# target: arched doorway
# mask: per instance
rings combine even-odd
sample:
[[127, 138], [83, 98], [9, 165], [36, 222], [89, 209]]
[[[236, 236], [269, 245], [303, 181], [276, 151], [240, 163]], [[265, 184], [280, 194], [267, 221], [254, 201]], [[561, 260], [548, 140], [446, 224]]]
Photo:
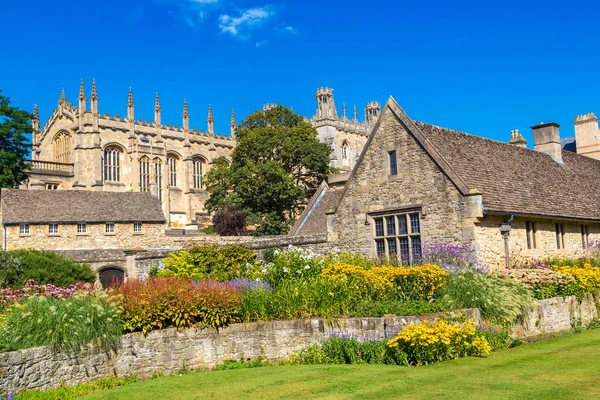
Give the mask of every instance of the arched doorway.
[[99, 272], [99, 276], [100, 282], [103, 288], [106, 289], [114, 286], [123, 283], [125, 276], [125, 274], [123, 270], [117, 267], [110, 267], [103, 269]]

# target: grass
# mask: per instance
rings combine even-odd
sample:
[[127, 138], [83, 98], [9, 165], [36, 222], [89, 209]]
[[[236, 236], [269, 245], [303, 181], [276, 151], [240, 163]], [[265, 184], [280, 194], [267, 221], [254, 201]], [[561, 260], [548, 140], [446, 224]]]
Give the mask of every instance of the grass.
[[130, 384], [116, 389], [97, 391], [84, 399], [122, 399], [131, 400], [152, 398], [185, 400], [200, 399], [263, 398], [276, 399], [280, 398], [359, 399], [386, 399], [391, 398], [426, 399], [439, 397], [469, 399], [585, 399], [600, 397], [600, 386], [596, 384], [600, 371], [600, 330], [593, 330], [574, 335], [569, 335], [491, 354], [488, 358], [468, 358], [445, 362], [424, 367], [401, 367], [378, 365], [318, 365], [286, 366], [193, 373]]

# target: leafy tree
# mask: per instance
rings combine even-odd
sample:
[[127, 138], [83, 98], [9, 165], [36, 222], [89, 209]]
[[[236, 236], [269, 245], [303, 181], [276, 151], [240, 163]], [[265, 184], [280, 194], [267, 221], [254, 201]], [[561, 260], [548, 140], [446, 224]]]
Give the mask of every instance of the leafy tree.
[[330, 147], [318, 140], [316, 129], [301, 116], [283, 106], [277, 106], [265, 111], [256, 111], [245, 119], [236, 129], [237, 143], [232, 153], [232, 161], [230, 167], [225, 159], [216, 159], [205, 180], [210, 197], [206, 204], [208, 211], [214, 211], [229, 205], [239, 206], [245, 211], [250, 222], [258, 225], [257, 234], [281, 234], [286, 232], [293, 221], [301, 211], [318, 186], [330, 172], [329, 161]]
[[29, 147], [28, 138], [24, 135], [32, 133], [32, 128], [30, 124], [32, 114], [11, 106], [9, 98], [0, 94], [0, 187], [13, 187], [27, 179], [26, 171], [30, 166], [24, 161], [29, 153]]

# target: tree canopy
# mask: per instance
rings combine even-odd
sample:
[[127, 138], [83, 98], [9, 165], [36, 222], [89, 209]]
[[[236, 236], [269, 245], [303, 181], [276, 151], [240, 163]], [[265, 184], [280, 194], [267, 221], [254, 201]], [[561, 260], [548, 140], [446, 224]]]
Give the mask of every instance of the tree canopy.
[[215, 211], [229, 205], [234, 205], [244, 210], [248, 216], [248, 220], [258, 226], [256, 234], [284, 234], [299, 214], [319, 185], [330, 171], [329, 162], [330, 147], [318, 140], [316, 129], [301, 116], [283, 106], [276, 106], [264, 111], [256, 111], [245, 119], [236, 129], [237, 142], [232, 154], [231, 166], [224, 158], [216, 159], [205, 180], [210, 197], [206, 204], [208, 211]]
[[10, 105], [10, 99], [2, 95], [0, 90], [0, 187], [13, 187], [27, 179], [26, 171], [29, 167], [25, 160], [29, 153], [29, 141], [26, 135], [32, 133], [32, 128], [30, 121], [33, 115]]

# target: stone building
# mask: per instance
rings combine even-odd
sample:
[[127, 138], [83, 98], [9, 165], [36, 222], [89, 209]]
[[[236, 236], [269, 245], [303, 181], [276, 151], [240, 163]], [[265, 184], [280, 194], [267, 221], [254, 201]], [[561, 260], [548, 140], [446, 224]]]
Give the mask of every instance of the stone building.
[[177, 228], [194, 227], [208, 218], [204, 210], [204, 203], [208, 196], [203, 185], [203, 177], [209, 168], [212, 160], [220, 156], [228, 157], [235, 144], [235, 117], [232, 111], [230, 136], [215, 133], [212, 110], [209, 105], [206, 131], [190, 128], [190, 115], [184, 99], [181, 126], [163, 124], [161, 120], [161, 104], [157, 93], [155, 101], [153, 122], [136, 120], [133, 93], [129, 91], [126, 117], [99, 113], [99, 97], [93, 81], [89, 101], [89, 109], [83, 82], [81, 82], [77, 107], [67, 100], [63, 90], [56, 108], [46, 123], [41, 128], [38, 110], [34, 107], [32, 165], [28, 186], [29, 189], [85, 190], [111, 192], [150, 192], [159, 198], [170, 226]]
[[360, 252], [368, 256], [398, 256], [405, 263], [419, 263], [424, 245], [434, 242], [459, 242], [472, 244], [484, 263], [494, 266], [505, 265], [505, 241], [501, 229], [510, 229], [507, 240], [508, 253], [513, 257], [542, 257], [553, 254], [571, 254], [586, 247], [591, 239], [600, 238], [600, 161], [561, 149], [558, 123], [549, 123], [533, 126], [534, 150], [527, 149], [523, 138], [514, 130], [509, 144], [491, 140], [411, 120], [391, 97], [374, 128], [357, 162], [345, 183], [322, 184], [290, 234], [299, 235], [325, 233], [332, 248]]
[[381, 111], [380, 102], [369, 102], [364, 109], [364, 115], [362, 123], [358, 121], [356, 105], [353, 109], [353, 115], [351, 119], [347, 117], [346, 106], [343, 102], [341, 118], [338, 114], [334, 99], [333, 88], [321, 88], [316, 90], [317, 109], [316, 114], [309, 120], [317, 130], [319, 140], [330, 145], [332, 149], [330, 165], [342, 171], [348, 171], [353, 168]]

